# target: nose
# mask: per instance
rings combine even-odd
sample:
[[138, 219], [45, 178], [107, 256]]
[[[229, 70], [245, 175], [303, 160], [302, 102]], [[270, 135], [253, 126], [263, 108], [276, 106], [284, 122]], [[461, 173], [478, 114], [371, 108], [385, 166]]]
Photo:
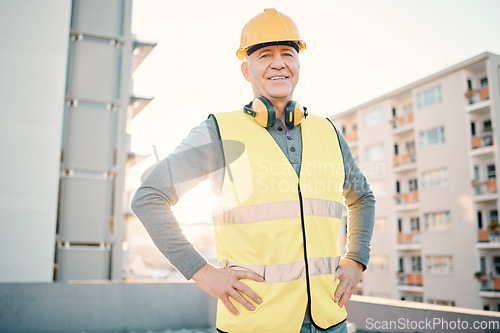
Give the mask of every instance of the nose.
[[272, 60], [271, 64], [271, 68], [276, 69], [282, 69], [286, 67], [285, 62], [282, 56], [283, 55], [275, 55]]

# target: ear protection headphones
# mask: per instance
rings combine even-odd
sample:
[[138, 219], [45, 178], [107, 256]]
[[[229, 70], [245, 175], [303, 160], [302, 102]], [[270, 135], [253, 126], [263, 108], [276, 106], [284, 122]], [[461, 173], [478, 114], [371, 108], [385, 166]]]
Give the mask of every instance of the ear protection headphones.
[[[266, 98], [261, 96], [250, 103], [244, 106], [244, 112], [252, 116], [262, 127], [269, 128], [274, 125], [276, 118], [276, 112], [274, 107], [270, 101]], [[288, 102], [285, 108], [285, 125], [290, 129], [299, 124], [308, 115], [307, 108], [302, 106], [295, 101], [292, 100]]]

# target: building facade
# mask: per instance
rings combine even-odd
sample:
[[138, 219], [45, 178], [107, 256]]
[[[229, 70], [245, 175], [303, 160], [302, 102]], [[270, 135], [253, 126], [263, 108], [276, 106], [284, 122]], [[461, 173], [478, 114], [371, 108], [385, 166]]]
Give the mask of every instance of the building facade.
[[359, 165], [363, 170], [376, 197], [376, 218], [370, 264], [356, 293], [363, 295], [446, 305], [500, 311], [500, 242], [498, 221], [499, 195], [497, 190], [496, 171], [500, 162], [499, 140], [500, 110], [500, 55], [484, 53], [405, 86], [332, 117], [333, 122], [346, 138]]
[[130, 136], [127, 132], [127, 123], [145, 107], [151, 98], [133, 95], [132, 73], [157, 44], [136, 40], [131, 31], [132, 0], [88, 1], [76, 0], [63, 2], [52, 0], [42, 2], [34, 1], [4, 2], [0, 5], [0, 18], [5, 29], [1, 29], [0, 82], [0, 123], [2, 135], [0, 149], [10, 162], [2, 165], [0, 217], [1, 234], [0, 283], [16, 282], [64, 282], [72, 280], [123, 280], [126, 255], [125, 220], [127, 213], [124, 185], [127, 168], [138, 159], [130, 150]]

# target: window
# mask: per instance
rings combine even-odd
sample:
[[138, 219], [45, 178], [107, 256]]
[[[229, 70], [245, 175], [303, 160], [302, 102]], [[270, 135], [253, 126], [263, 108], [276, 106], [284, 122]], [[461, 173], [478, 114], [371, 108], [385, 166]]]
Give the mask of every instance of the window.
[[431, 274], [449, 274], [453, 272], [453, 257], [451, 256], [427, 256], [427, 272]]
[[491, 164], [487, 165], [487, 178], [488, 180], [492, 179], [496, 179], [496, 175], [495, 164]]
[[455, 301], [442, 300], [436, 299], [428, 299], [428, 303], [433, 304], [440, 305], [451, 306], [455, 306]]
[[421, 257], [419, 256], [413, 256], [411, 257], [412, 267], [412, 272], [421, 272], [422, 270], [421, 261]]
[[494, 221], [498, 221], [498, 210], [496, 209], [492, 209], [494, 210], [490, 210], [489, 213], [490, 218], [490, 222]]
[[486, 275], [486, 257], [482, 256], [480, 258], [480, 272], [484, 275]]
[[402, 232], [402, 219], [400, 218], [398, 218], [398, 232]]
[[423, 302], [423, 296], [414, 295], [413, 294], [410, 298], [411, 301], [416, 302]]
[[366, 159], [365, 157], [366, 162], [370, 162], [382, 159], [384, 156], [384, 145], [382, 144], [379, 144], [366, 148], [365, 153]]
[[411, 104], [407, 104], [403, 106], [403, 111], [405, 115], [407, 114], [411, 114], [412, 112], [412, 104], [410, 103]]
[[440, 188], [444, 187], [448, 185], [448, 177], [447, 170], [443, 168], [444, 169], [440, 169], [424, 172], [422, 174], [422, 187], [424, 190], [428, 190]]
[[345, 135], [346, 133], [346, 128], [344, 124], [342, 127], [342, 134]]
[[500, 257], [496, 256], [494, 257], [493, 258], [493, 271], [496, 276], [500, 275]]
[[483, 88], [488, 86], [488, 79], [485, 75], [485, 77], [480, 78], [480, 87]]
[[404, 272], [404, 259], [403, 257], [399, 257], [398, 262], [398, 271], [400, 272]]
[[379, 124], [383, 122], [383, 110], [381, 109], [375, 109], [364, 114], [364, 121], [365, 127], [371, 127]]
[[415, 142], [413, 141], [410, 141], [406, 142], [406, 150], [408, 154], [414, 154], [415, 152]]
[[442, 102], [442, 91], [441, 86], [438, 86], [433, 88], [417, 94], [417, 105], [418, 109], [421, 109]]
[[429, 231], [434, 231], [447, 230], [451, 229], [451, 219], [449, 211], [442, 211], [444, 212], [425, 213], [424, 216], [425, 229]]
[[417, 181], [417, 179], [410, 179], [409, 182], [409, 190], [410, 192], [418, 190]]
[[474, 172], [473, 180], [478, 181], [480, 180], [479, 166], [475, 165], [473, 167], [473, 174]]
[[416, 232], [420, 231], [420, 226], [419, 217], [414, 217], [410, 218], [411, 227], [411, 231]]
[[491, 131], [492, 129], [492, 123], [491, 119], [489, 119], [484, 121], [483, 122], [483, 131]]
[[467, 88], [468, 90], [472, 90], [472, 81], [471, 79], [467, 79]]
[[423, 132], [422, 131], [419, 135], [420, 141], [420, 147], [423, 148], [427, 148], [439, 145], [444, 143], [445, 141], [445, 132], [444, 127], [439, 127]]

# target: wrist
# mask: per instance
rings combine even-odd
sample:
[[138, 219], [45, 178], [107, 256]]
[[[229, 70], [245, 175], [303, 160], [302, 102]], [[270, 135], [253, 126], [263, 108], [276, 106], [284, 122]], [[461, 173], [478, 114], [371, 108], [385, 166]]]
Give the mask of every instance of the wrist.
[[192, 275], [191, 279], [197, 282], [201, 279], [202, 279], [208, 269], [210, 269], [210, 265], [207, 263], [206, 263]]

